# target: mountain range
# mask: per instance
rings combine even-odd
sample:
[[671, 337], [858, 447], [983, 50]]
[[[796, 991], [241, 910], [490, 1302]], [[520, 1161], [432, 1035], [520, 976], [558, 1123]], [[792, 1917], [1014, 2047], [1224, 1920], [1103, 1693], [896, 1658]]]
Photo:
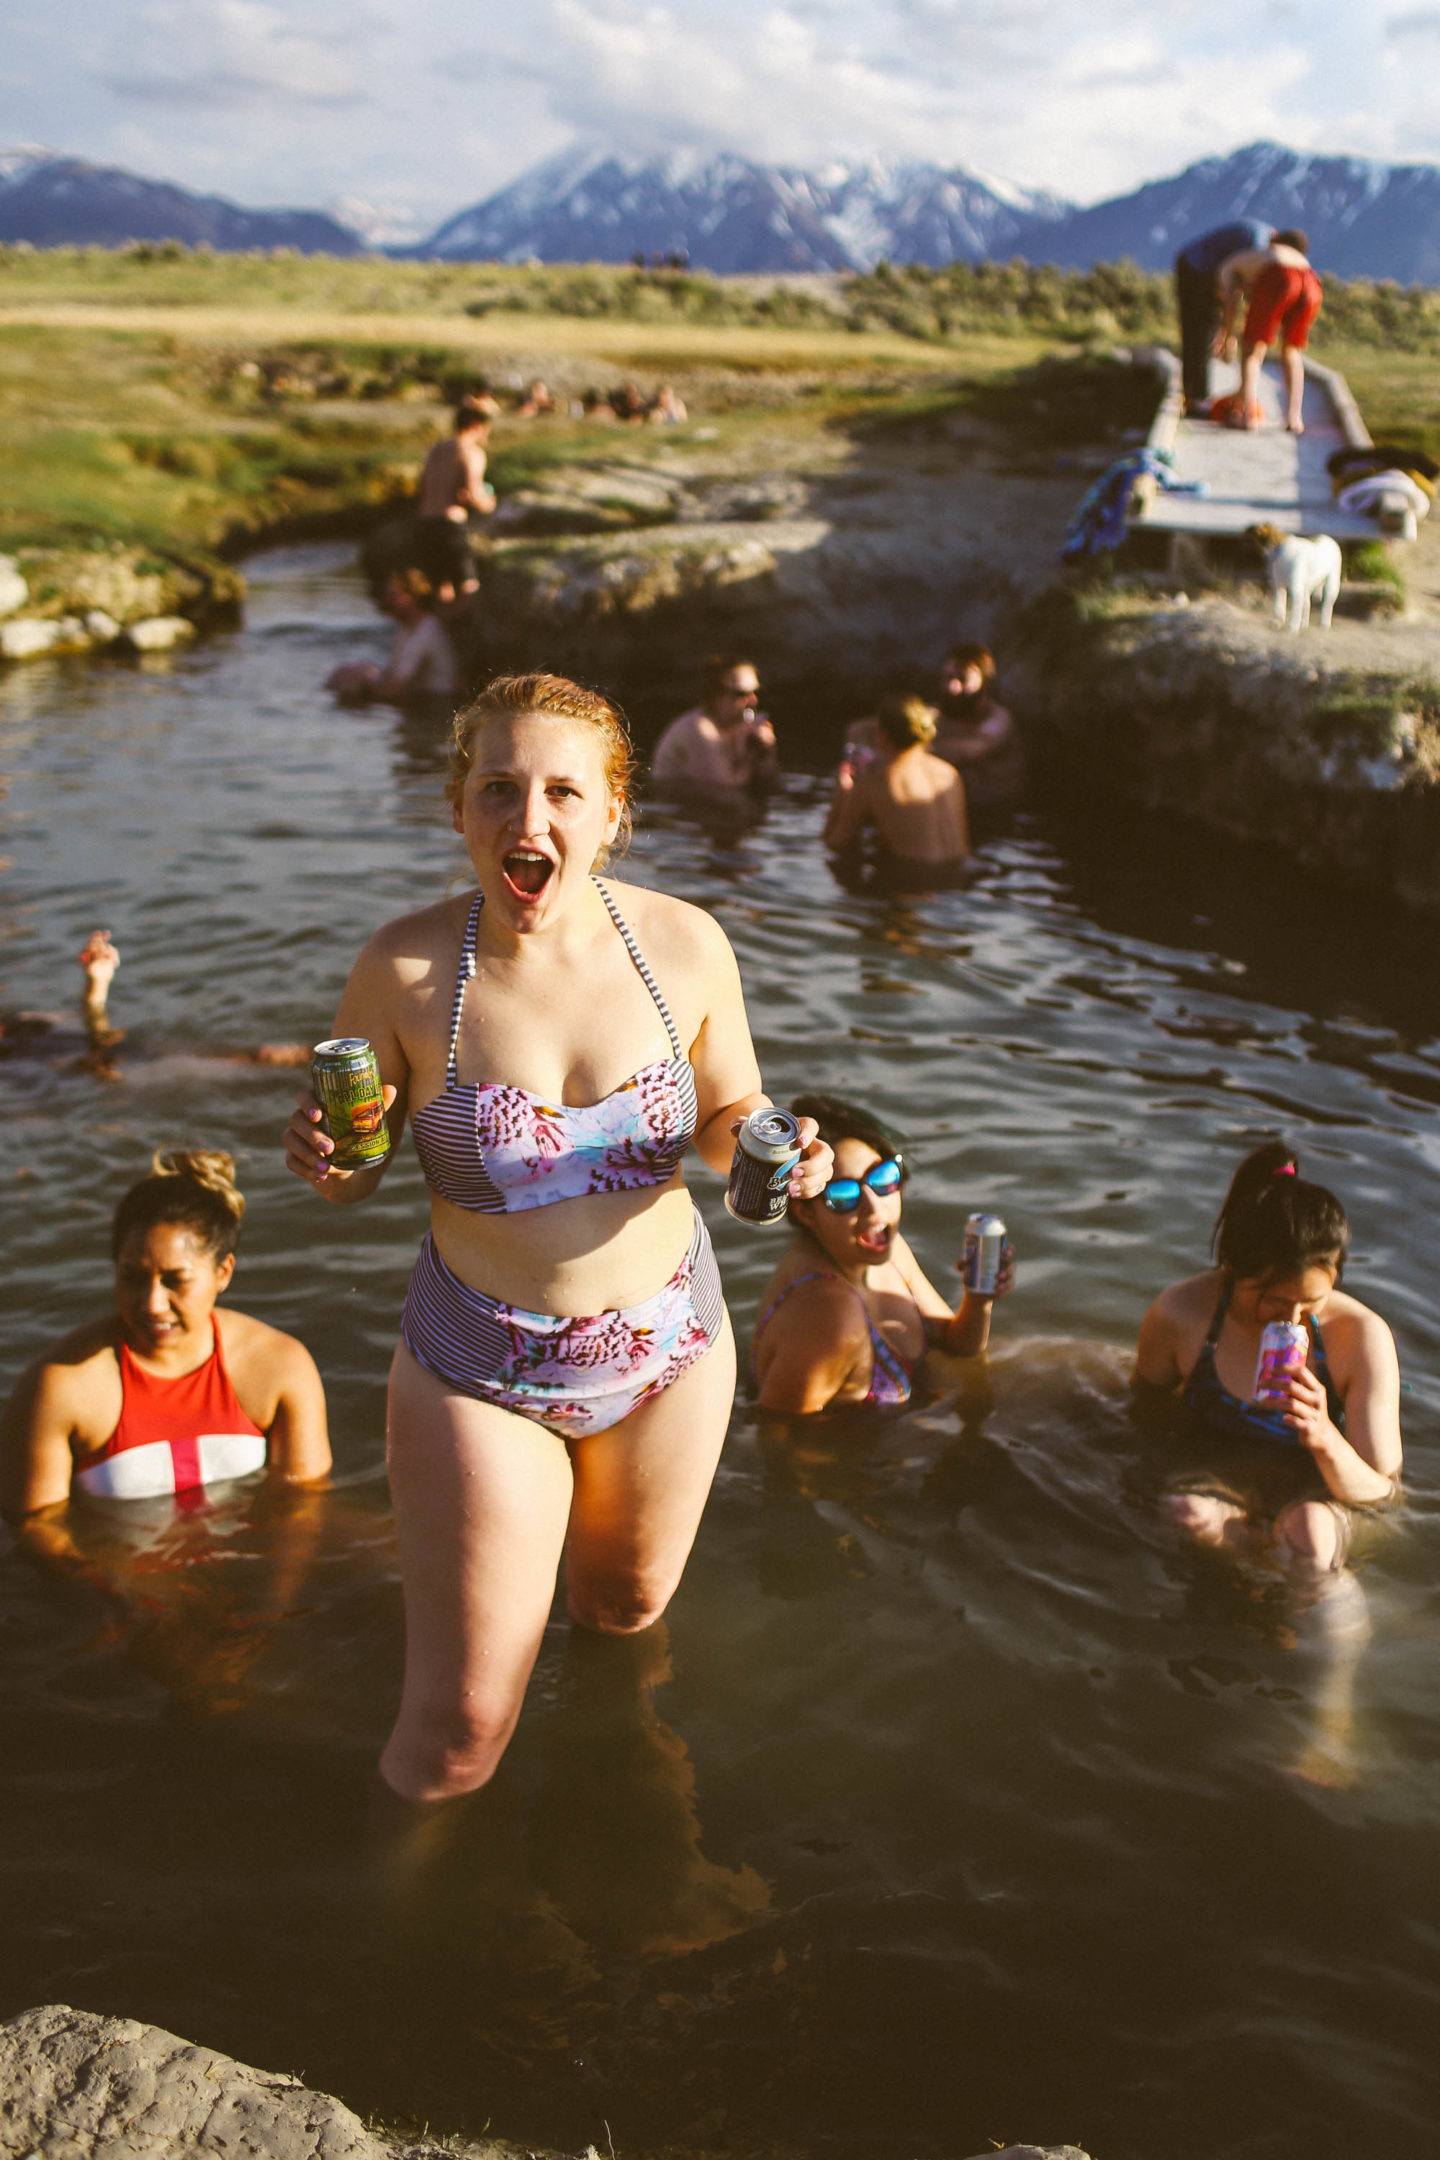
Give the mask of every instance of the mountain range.
[[354, 255], [366, 245], [353, 229], [330, 216], [310, 210], [246, 210], [224, 199], [40, 149], [21, 149], [0, 154], [0, 242], [24, 241], [36, 246], [83, 245], [115, 246], [133, 242], [174, 240], [228, 252], [286, 246], [307, 254]]
[[[386, 247], [390, 254], [442, 260], [626, 261], [637, 255], [676, 254], [712, 272], [841, 272], [870, 268], [878, 259], [929, 264], [1013, 257], [1074, 267], [1127, 257], [1150, 269], [1166, 269], [1184, 238], [1244, 215], [1305, 228], [1322, 271], [1440, 285], [1440, 166], [1309, 155], [1261, 142], [1089, 207], [1010, 186], [957, 165], [868, 161], [807, 170], [765, 164], [733, 153], [680, 152], [649, 159], [628, 156], [607, 144], [576, 145], [542, 162], [501, 190], [450, 217], [423, 241]], [[42, 246], [175, 239], [225, 250], [289, 246], [305, 253], [355, 254], [377, 244], [378, 234], [317, 210], [257, 210], [53, 152], [27, 150], [0, 154], [0, 239]]]

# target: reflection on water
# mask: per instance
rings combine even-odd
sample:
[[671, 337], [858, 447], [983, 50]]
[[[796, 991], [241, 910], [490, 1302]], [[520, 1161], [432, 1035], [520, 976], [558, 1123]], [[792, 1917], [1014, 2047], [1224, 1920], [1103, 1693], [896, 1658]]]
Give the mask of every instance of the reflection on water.
[[[514, 1747], [493, 1790], [419, 1828], [381, 1804], [372, 1768], [398, 1690], [399, 1596], [383, 1483], [383, 1380], [424, 1201], [408, 1149], [376, 1203], [349, 1220], [311, 1206], [278, 1163], [292, 1076], [204, 1058], [209, 1046], [314, 1038], [363, 933], [461, 876], [431, 724], [333, 711], [315, 685], [373, 626], [340, 551], [310, 549], [259, 562], [248, 630], [146, 668], [34, 667], [0, 682], [5, 1005], [67, 1005], [82, 936], [104, 921], [125, 955], [113, 1003], [127, 1035], [117, 1084], [41, 1061], [8, 1064], [6, 1381], [32, 1347], [106, 1300], [109, 1207], [157, 1143], [231, 1147], [251, 1202], [237, 1298], [310, 1343], [330, 1388], [338, 1486], [317, 1502], [234, 1491], [198, 1513], [79, 1510], [42, 1547], [0, 1557], [3, 2009], [55, 1999], [140, 2016], [337, 2090], [359, 2108], [559, 2143], [748, 2148], [758, 2141], [942, 2155], [1022, 2135], [1072, 2139], [1110, 2160], [1427, 2150], [1424, 2081], [1435, 2017], [1430, 1617], [1436, 1554], [1433, 1174], [1440, 1031], [1429, 950], [1402, 931], [1167, 832], [1083, 836], [1032, 814], [989, 842], [968, 890], [899, 898], [840, 890], [814, 845], [824, 787], [802, 773], [760, 819], [703, 826], [659, 806], [645, 816], [629, 870], [713, 907], [736, 943], [771, 1088], [842, 1082], [899, 1126], [915, 1163], [906, 1228], [943, 1281], [971, 1206], [996, 1205], [1016, 1235], [1022, 1273], [988, 1369], [878, 1430], [839, 1420], [787, 1438], [741, 1405], [690, 1572], [665, 1628], [641, 1644], [579, 1641], [556, 1619]], [[1152, 1290], [1198, 1263], [1233, 1158], [1279, 1125], [1352, 1212], [1355, 1289], [1394, 1323], [1405, 1373], [1410, 1496], [1339, 1597], [1304, 1603], [1275, 1573], [1178, 1547], [1156, 1510], [1148, 1445], [1123, 1416], [1127, 1348]], [[746, 1331], [775, 1247], [732, 1224], [701, 1179], [736, 1321]]]

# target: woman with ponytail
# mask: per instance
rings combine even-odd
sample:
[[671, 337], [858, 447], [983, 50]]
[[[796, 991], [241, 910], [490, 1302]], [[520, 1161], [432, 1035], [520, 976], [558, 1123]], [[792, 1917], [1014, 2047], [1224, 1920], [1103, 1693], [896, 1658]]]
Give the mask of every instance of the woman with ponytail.
[[[1298, 1158], [1285, 1144], [1270, 1141], [1240, 1163], [1215, 1224], [1214, 1266], [1161, 1292], [1141, 1323], [1136, 1384], [1175, 1396], [1216, 1441], [1233, 1444], [1236, 1469], [1252, 1469], [1255, 1477], [1168, 1495], [1176, 1520], [1201, 1543], [1226, 1547], [1273, 1538], [1284, 1555], [1321, 1574], [1342, 1567], [1350, 1540], [1351, 1510], [1383, 1503], [1397, 1491], [1401, 1460], [1398, 1365], [1391, 1331], [1381, 1318], [1339, 1288], [1350, 1237], [1344, 1210], [1331, 1191], [1300, 1176]], [[1307, 1363], [1289, 1373], [1282, 1393], [1256, 1398], [1254, 1386], [1262, 1330], [1273, 1321], [1302, 1325], [1308, 1337]]]
[[6, 1414], [0, 1453], [0, 1510], [14, 1520], [65, 1502], [74, 1490], [109, 1499], [161, 1498], [264, 1469], [295, 1484], [324, 1477], [331, 1463], [323, 1389], [313, 1359], [297, 1340], [252, 1317], [217, 1306], [233, 1275], [244, 1200], [236, 1185], [232, 1157], [218, 1150], [155, 1154], [151, 1172], [121, 1198], [112, 1227], [115, 1309], [49, 1348], [23, 1378]]

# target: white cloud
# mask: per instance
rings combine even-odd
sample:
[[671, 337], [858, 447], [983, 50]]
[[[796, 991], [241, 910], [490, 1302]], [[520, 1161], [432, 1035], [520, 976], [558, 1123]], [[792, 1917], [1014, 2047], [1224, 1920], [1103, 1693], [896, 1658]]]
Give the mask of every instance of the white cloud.
[[118, 93], [157, 102], [231, 106], [270, 102], [334, 105], [357, 103], [363, 94], [353, 37], [312, 35], [293, 27], [285, 12], [260, 0], [190, 0], [182, 17], [168, 4], [143, 5], [136, 23], [122, 36], [114, 37], [99, 73]]
[[534, 0], [504, 7], [486, 0], [204, 0], [10, 0], [0, 71], [0, 142], [31, 140], [215, 189], [254, 204], [360, 197], [407, 208], [422, 228], [475, 201], [582, 132], [629, 151], [697, 144], [801, 165], [874, 154], [959, 164], [1089, 201], [1263, 136], [1303, 149], [1398, 157], [1435, 156], [1431, 53], [1440, 22], [1437, 0], [1335, 0], [1326, 13], [1292, 0], [1016, 0]]

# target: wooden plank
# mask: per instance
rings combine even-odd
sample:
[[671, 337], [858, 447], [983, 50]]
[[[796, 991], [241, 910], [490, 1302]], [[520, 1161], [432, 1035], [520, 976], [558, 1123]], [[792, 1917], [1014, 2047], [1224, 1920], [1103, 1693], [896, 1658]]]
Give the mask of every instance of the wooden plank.
[[[1157, 486], [1138, 493], [1132, 507], [1132, 524], [1150, 529], [1203, 537], [1234, 537], [1256, 523], [1270, 523], [1282, 531], [1308, 534], [1328, 533], [1341, 541], [1381, 538], [1377, 521], [1340, 510], [1334, 500], [1326, 460], [1337, 448], [1369, 445], [1370, 437], [1342, 375], [1307, 360], [1302, 435], [1292, 436], [1283, 428], [1283, 384], [1278, 366], [1268, 366], [1261, 375], [1262, 426], [1256, 431], [1233, 430], [1179, 413], [1177, 379], [1165, 391], [1149, 438], [1151, 447], [1171, 450], [1176, 479], [1207, 483], [1205, 495], [1170, 494]], [[1217, 396], [1239, 389], [1239, 370], [1232, 364], [1213, 363], [1212, 376]]]

